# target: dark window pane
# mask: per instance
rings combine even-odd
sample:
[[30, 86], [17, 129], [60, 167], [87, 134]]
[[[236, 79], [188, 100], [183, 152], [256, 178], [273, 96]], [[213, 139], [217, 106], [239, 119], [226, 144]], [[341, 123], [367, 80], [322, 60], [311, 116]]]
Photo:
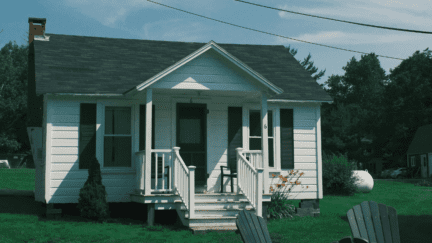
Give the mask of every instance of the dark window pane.
[[131, 167], [131, 137], [104, 137], [104, 167]]
[[200, 119], [180, 119], [180, 143], [193, 144], [200, 144], [201, 142], [201, 126]]
[[261, 122], [260, 124], [261, 119], [260, 115], [260, 111], [252, 110], [250, 110], [250, 124], [249, 122], [250, 128], [250, 136], [262, 136], [261, 131]]
[[131, 108], [129, 107], [106, 107], [105, 114], [105, 134], [131, 134]]
[[269, 138], [268, 140], [268, 144], [269, 156], [268, 155], [269, 161], [268, 159], [269, 163], [269, 167], [274, 167], [274, 153], [273, 138]]
[[270, 110], [268, 110], [268, 136], [271, 136], [269, 137], [273, 136], [273, 124], [272, 111]]
[[249, 141], [250, 145], [249, 143], [249, 149], [252, 150], [261, 150], [261, 138], [250, 138]]

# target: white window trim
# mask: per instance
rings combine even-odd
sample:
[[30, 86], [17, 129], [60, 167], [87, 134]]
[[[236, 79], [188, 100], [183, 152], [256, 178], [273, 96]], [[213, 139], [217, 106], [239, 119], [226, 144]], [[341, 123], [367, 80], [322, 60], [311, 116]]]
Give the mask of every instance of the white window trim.
[[[268, 172], [281, 172], [280, 161], [280, 155], [279, 146], [277, 146], [278, 142], [280, 143], [280, 125], [278, 120], [279, 116], [279, 107], [272, 105], [268, 105], [267, 111], [272, 111], [273, 125], [273, 136], [268, 138], [273, 138], [273, 149], [274, 167], [269, 167]], [[244, 117], [243, 122], [243, 128], [244, 136], [243, 145], [246, 150], [249, 150], [249, 139], [254, 137], [259, 138], [254, 136], [249, 136], [250, 132], [250, 128], [249, 119], [250, 110], [259, 110], [261, 113], [261, 105], [245, 105], [243, 108]]]
[[[101, 166], [101, 172], [123, 172], [130, 173], [135, 172], [135, 147], [137, 142], [134, 135], [136, 130], [136, 125], [135, 123], [137, 106], [139, 110], [139, 102], [124, 101], [118, 100], [102, 101], [98, 100], [97, 105], [97, 132], [96, 151], [97, 157]], [[104, 167], [104, 148], [105, 126], [105, 109], [107, 106], [122, 107], [131, 107], [131, 135], [131, 167]], [[126, 136], [124, 135], [109, 135], [112, 136]]]

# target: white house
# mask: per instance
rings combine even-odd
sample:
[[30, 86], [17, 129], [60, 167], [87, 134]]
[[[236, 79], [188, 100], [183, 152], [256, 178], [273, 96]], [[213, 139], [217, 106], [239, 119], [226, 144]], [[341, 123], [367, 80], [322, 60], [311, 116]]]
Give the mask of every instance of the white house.
[[[319, 199], [323, 198], [322, 177], [320, 106], [322, 102], [332, 102], [331, 98], [283, 46], [205, 43], [193, 43], [44, 34], [46, 19], [29, 18], [30, 31], [29, 76], [29, 123], [28, 128], [36, 169], [35, 199], [50, 205], [62, 203], [77, 203], [80, 191], [88, 176], [88, 161], [95, 155], [101, 166], [102, 180], [108, 194], [108, 202], [135, 202], [147, 204], [149, 209], [148, 220], [151, 225], [155, 210], [176, 209], [184, 225], [191, 227], [216, 226], [235, 227], [235, 218], [239, 210], [248, 209], [265, 217], [265, 203], [270, 201], [270, 186], [281, 181], [271, 178], [272, 174], [286, 176], [292, 169], [304, 173], [289, 195], [293, 199], [302, 199], [302, 209], [311, 211], [307, 207], [314, 207], [315, 213], [319, 212]], [[221, 166], [228, 166], [239, 175], [234, 178], [234, 192], [231, 191], [231, 177], [224, 177], [223, 188], [225, 193], [221, 193]], [[225, 167], [224, 174], [230, 174], [230, 169]]]

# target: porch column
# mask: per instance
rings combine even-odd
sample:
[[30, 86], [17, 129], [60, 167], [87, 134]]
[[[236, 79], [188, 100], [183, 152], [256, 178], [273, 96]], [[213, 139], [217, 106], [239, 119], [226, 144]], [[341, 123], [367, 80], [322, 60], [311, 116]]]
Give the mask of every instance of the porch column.
[[147, 89], [146, 98], [146, 124], [145, 153], [145, 195], [151, 195], [150, 189], [151, 189], [151, 153], [152, 131], [152, 89]]
[[262, 128], [262, 155], [264, 174], [263, 178], [264, 182], [264, 193], [268, 193], [269, 189], [268, 180], [269, 171], [268, 173], [268, 127], [267, 106], [267, 95], [264, 93], [262, 93], [261, 115], [262, 120], [261, 124]]

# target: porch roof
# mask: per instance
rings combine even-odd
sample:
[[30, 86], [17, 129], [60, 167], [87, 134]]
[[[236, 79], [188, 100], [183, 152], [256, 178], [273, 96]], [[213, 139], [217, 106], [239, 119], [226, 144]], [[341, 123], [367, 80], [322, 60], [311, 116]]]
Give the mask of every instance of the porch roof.
[[[128, 91], [166, 69], [205, 45], [207, 43], [198, 43], [129, 39], [108, 38], [51, 34], [47, 33], [49, 41], [34, 40], [30, 45], [30, 52], [34, 52], [34, 60], [36, 80], [36, 94], [55, 93], [110, 94], [124, 94]], [[311, 76], [282, 45], [217, 44], [233, 56], [251, 68], [270, 82], [283, 90], [282, 94], [271, 94], [267, 99], [297, 100], [304, 101], [333, 101], [331, 97], [325, 92]]]

